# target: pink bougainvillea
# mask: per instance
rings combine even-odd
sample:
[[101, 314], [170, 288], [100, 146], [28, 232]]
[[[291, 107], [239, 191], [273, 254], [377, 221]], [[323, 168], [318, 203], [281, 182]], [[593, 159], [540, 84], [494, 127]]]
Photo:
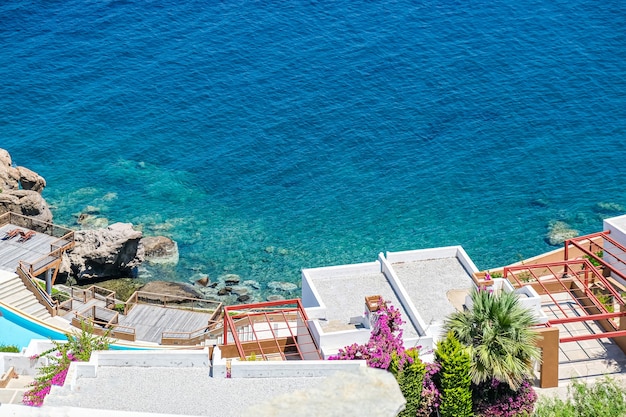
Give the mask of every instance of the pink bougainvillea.
[[378, 317], [373, 327], [368, 343], [364, 345], [355, 344], [339, 349], [338, 354], [327, 358], [330, 360], [348, 360], [361, 359], [367, 361], [368, 366], [388, 370], [391, 364], [393, 355], [397, 355], [400, 368], [406, 363], [411, 363], [412, 359], [406, 355], [403, 342], [401, 325], [403, 324], [400, 311], [398, 309], [381, 299], [379, 303], [380, 309], [376, 312]]
[[[34, 406], [38, 407], [42, 405], [45, 397], [50, 393], [52, 385], [63, 386], [69, 369], [70, 363], [77, 360], [71, 353], [61, 351], [56, 353], [54, 356], [50, 355], [48, 357], [52, 363], [40, 368], [40, 374], [31, 385], [31, 389], [24, 393], [23, 399], [23, 403], [30, 406]], [[36, 359], [40, 356], [35, 356], [30, 359]]]

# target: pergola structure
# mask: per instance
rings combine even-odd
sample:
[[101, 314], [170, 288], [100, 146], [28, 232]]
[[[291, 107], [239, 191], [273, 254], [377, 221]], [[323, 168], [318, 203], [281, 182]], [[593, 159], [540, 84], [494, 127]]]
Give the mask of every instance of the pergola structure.
[[614, 286], [588, 258], [548, 263], [505, 267], [503, 274], [516, 288], [525, 285], [531, 285], [539, 295], [546, 296], [549, 300], [550, 315], [546, 327], [579, 322], [597, 322], [604, 331], [599, 333], [591, 333], [559, 338], [561, 343], [603, 338], [613, 338], [626, 336], [626, 312], [625, 303], [621, 295]]
[[539, 335], [537, 343], [542, 351], [540, 386], [546, 388], [558, 386], [559, 360], [559, 344], [564, 343], [607, 338], [611, 340], [626, 354], [626, 306], [622, 294], [626, 294], [626, 248], [609, 236], [609, 231], [602, 232], [566, 240], [562, 260], [549, 255], [544, 262], [515, 265], [503, 268], [503, 276], [516, 288], [529, 284], [542, 298], [541, 307], [549, 318], [544, 326], [537, 328]]
[[322, 359], [319, 349], [315, 343], [307, 324], [308, 318], [299, 298], [287, 300], [240, 305], [224, 306], [224, 317], [223, 352], [229, 352], [228, 345], [236, 346], [236, 355], [243, 359], [284, 360]]

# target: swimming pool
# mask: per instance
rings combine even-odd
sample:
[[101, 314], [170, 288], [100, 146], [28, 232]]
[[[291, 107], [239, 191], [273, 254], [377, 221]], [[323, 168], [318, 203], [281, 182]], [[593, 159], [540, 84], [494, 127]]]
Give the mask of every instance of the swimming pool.
[[16, 324], [4, 317], [0, 315], [0, 345], [15, 345], [20, 349], [26, 347], [29, 343], [31, 339], [47, 339], [47, 338], [39, 334], [29, 330]]
[[[67, 335], [50, 327], [36, 323], [15, 312], [10, 309], [4, 308], [0, 303], [0, 344], [15, 345], [21, 348], [28, 346], [31, 339], [40, 339], [67, 340]], [[155, 347], [121, 345], [117, 343], [112, 343], [108, 348], [112, 350], [149, 350]]]

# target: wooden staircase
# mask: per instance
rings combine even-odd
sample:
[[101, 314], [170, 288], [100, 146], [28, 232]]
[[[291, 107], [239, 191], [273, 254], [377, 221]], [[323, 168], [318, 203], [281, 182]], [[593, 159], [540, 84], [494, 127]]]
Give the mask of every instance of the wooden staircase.
[[44, 305], [41, 304], [32, 292], [28, 289], [19, 276], [15, 275], [0, 281], [0, 301], [24, 313], [41, 320], [47, 319], [52, 317]]

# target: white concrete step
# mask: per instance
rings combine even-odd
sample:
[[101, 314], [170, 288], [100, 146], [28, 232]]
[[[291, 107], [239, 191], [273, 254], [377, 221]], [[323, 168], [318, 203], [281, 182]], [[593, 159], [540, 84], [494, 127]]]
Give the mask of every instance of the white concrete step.
[[51, 317], [45, 306], [41, 304], [35, 296], [23, 283], [19, 277], [15, 277], [7, 281], [4, 281], [2, 286], [0, 289], [0, 299], [11, 306], [25, 313], [42, 320], [46, 319]]
[[16, 292], [2, 299], [4, 300], [2, 301], [12, 306], [16, 306], [17, 303], [21, 303], [25, 300], [35, 298], [33, 294], [28, 291], [29, 290], [24, 289], [23, 291]]
[[39, 304], [23, 311], [30, 315], [41, 320], [51, 317], [46, 308]]
[[27, 314], [31, 314], [28, 312], [32, 307], [36, 307], [40, 305], [40, 304], [37, 299], [32, 299], [28, 298], [30, 299], [25, 299], [19, 303], [15, 304], [14, 306], [21, 311], [26, 312]]
[[0, 298], [1, 300], [4, 296], [8, 295], [25, 287], [21, 281], [22, 280], [12, 280], [5, 283], [1, 286], [0, 287]]

